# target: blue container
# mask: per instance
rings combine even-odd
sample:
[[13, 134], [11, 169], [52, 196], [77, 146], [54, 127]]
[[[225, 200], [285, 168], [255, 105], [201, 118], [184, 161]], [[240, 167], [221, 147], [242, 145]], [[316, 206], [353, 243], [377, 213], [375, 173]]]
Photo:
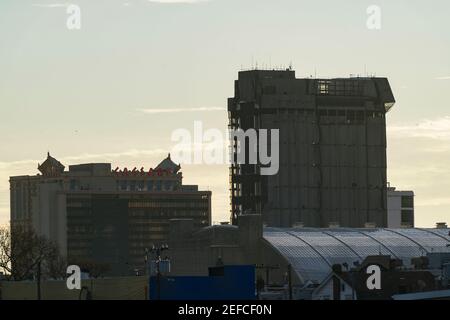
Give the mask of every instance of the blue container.
[[[252, 265], [244, 265], [242, 266], [228, 266], [209, 268], [209, 276], [205, 277], [190, 277], [186, 276], [174, 277], [160, 276], [159, 281], [157, 276], [150, 277], [150, 300], [235, 300], [255, 300], [255, 267]], [[158, 288], [158, 281], [159, 283], [159, 291]]]

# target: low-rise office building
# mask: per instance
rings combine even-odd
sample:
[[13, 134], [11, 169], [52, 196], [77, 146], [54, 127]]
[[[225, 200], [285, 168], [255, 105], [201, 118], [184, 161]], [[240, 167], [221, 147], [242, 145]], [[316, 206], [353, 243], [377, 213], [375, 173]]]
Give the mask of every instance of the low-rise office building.
[[387, 199], [388, 221], [388, 228], [414, 228], [415, 224], [414, 213], [414, 191], [402, 191], [398, 190], [394, 187], [389, 186], [387, 190]]

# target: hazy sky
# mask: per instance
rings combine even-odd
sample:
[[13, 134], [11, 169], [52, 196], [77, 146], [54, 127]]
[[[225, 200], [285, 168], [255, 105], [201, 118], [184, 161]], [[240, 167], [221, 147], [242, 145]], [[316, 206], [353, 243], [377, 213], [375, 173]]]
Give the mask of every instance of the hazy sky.
[[[241, 67], [289, 65], [291, 61], [299, 77], [337, 77], [368, 73], [389, 77], [397, 103], [388, 116], [388, 180], [400, 189], [413, 189], [416, 194], [416, 219], [418, 226], [432, 226], [439, 221], [450, 221], [450, 87], [450, 2], [446, 0], [420, 1], [414, 0], [364, 1], [360, 0], [324, 1], [278, 0], [213, 0], [209, 1], [83, 0], [65, 2], [42, 0], [1, 0], [0, 5], [0, 224], [9, 220], [9, 175], [36, 174], [37, 162], [44, 159], [48, 150], [66, 165], [85, 162], [111, 161], [113, 166], [154, 167], [172, 147], [171, 134], [177, 128], [193, 129], [193, 120], [202, 120], [206, 128], [218, 128], [225, 131], [227, 123], [226, 100], [233, 95], [233, 83]], [[228, 170], [226, 165], [216, 166], [183, 166], [185, 183], [194, 183], [213, 191], [213, 221], [227, 220], [229, 216]], [[81, 30], [69, 30], [66, 25], [69, 15], [66, 10], [68, 4], [77, 4], [81, 10]], [[374, 4], [381, 8], [381, 30], [369, 30], [366, 25], [368, 7]]]

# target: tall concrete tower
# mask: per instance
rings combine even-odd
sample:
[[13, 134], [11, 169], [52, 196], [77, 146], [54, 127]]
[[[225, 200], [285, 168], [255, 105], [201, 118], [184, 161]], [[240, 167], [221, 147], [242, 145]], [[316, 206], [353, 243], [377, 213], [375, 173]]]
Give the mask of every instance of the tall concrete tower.
[[[232, 220], [235, 225], [240, 215], [247, 213], [262, 214], [264, 222], [269, 226], [288, 227], [299, 225], [307, 227], [328, 227], [333, 224], [345, 227], [387, 226], [387, 205], [386, 114], [396, 103], [387, 78], [296, 79], [294, 71], [289, 69], [281, 71], [256, 70], [239, 72], [239, 77], [235, 84], [235, 96], [228, 101], [229, 129], [279, 129], [279, 173], [271, 176], [261, 175], [261, 164], [231, 164], [230, 171]], [[236, 154], [238, 146], [234, 139], [231, 150]]]

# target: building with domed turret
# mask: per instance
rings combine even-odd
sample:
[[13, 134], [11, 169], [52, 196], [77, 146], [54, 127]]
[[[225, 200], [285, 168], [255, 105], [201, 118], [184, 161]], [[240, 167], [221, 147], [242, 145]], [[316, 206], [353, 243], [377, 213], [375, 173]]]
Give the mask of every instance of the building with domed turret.
[[144, 272], [145, 251], [155, 245], [167, 243], [169, 222], [172, 219], [193, 219], [195, 229], [211, 225], [211, 191], [200, 191], [197, 185], [183, 185], [180, 165], [173, 162], [170, 155], [154, 168], [112, 168], [110, 163], [98, 163], [70, 165], [69, 170], [49, 153], [46, 160], [38, 166], [39, 174], [10, 177], [11, 225], [23, 225], [32, 226], [38, 234], [45, 236], [58, 244], [61, 254], [67, 258], [69, 263], [77, 264], [88, 263], [96, 263], [108, 266], [110, 275], [128, 275]]

